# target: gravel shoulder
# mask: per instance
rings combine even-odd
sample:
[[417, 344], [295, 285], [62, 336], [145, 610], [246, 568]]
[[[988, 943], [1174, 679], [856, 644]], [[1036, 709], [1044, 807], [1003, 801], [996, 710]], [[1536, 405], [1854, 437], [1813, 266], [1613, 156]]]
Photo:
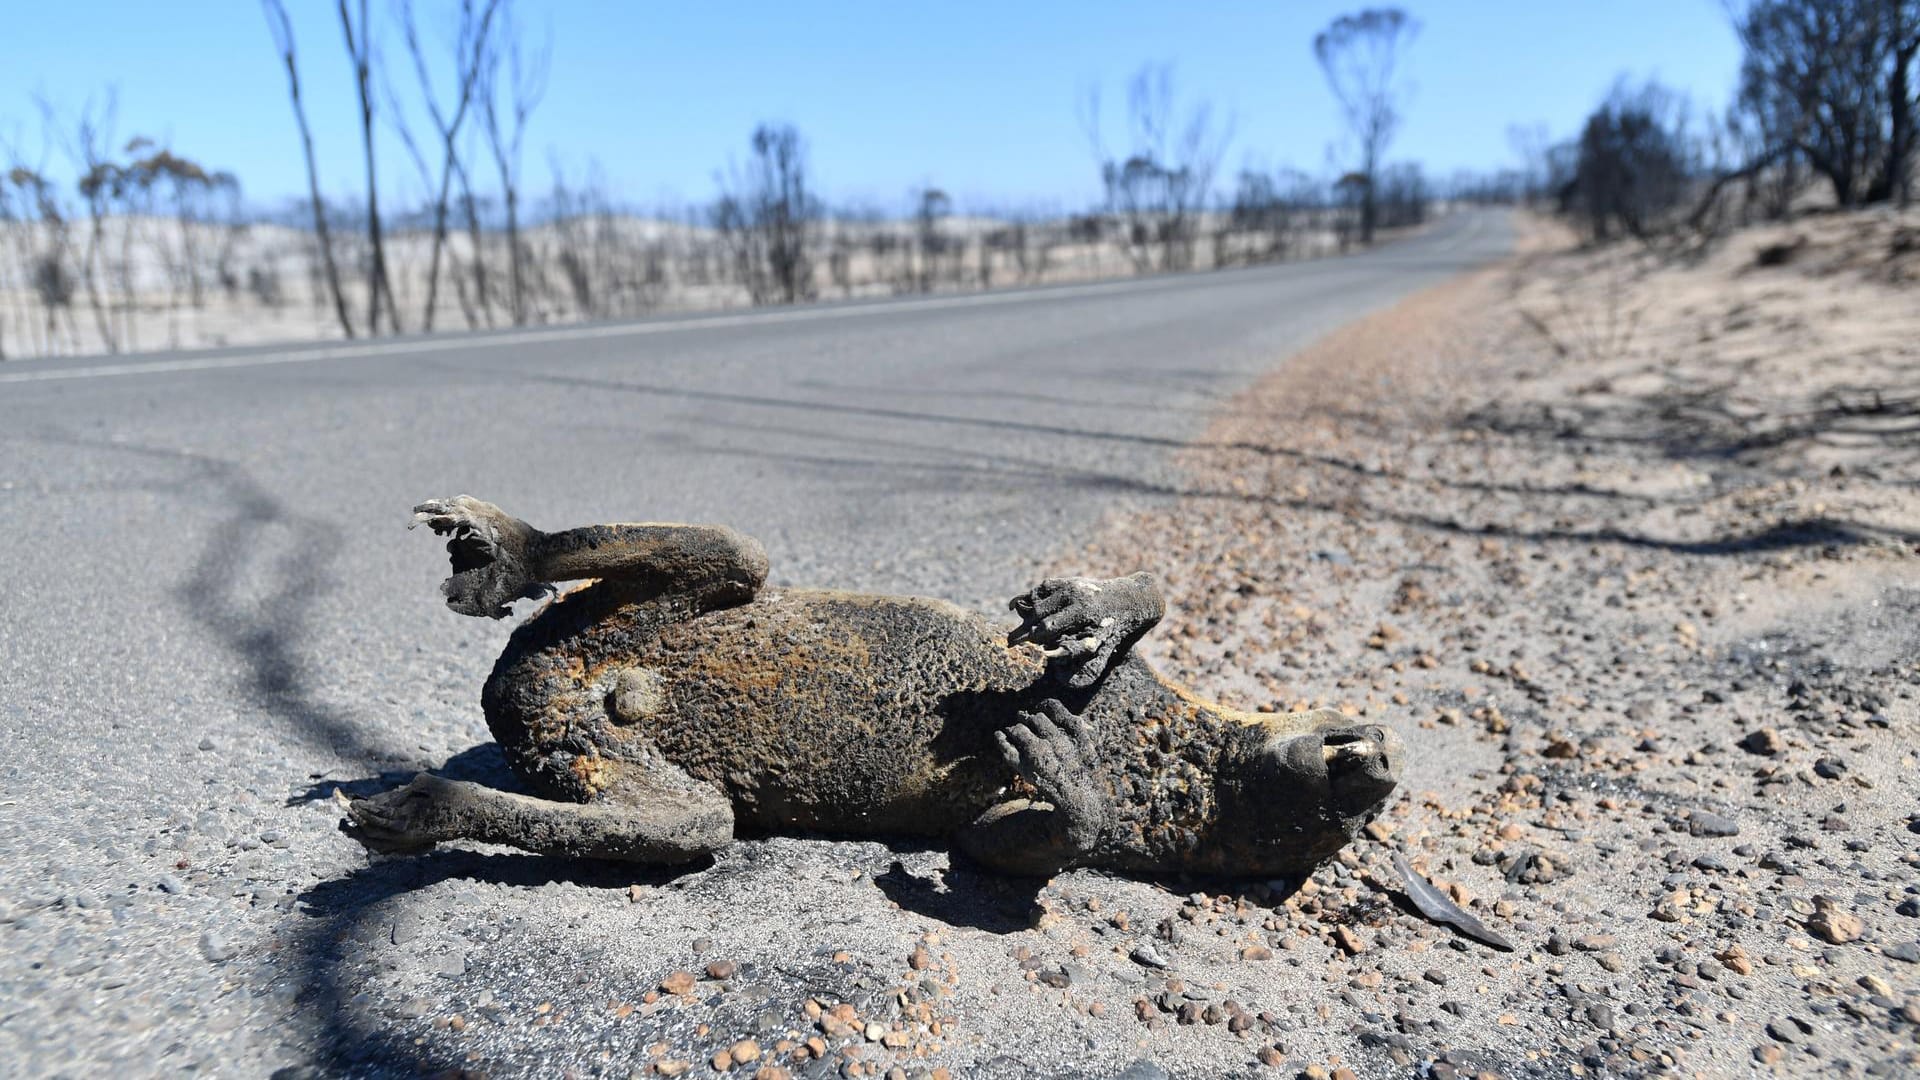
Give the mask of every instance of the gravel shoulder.
[[[1207, 916], [1286, 945], [1299, 1029], [1279, 1036], [1292, 1067], [1350, 1061], [1362, 1075], [1403, 1075], [1411, 1067], [1532, 1075], [1682, 1073], [1911, 1074], [1920, 1019], [1920, 775], [1915, 762], [1920, 447], [1914, 433], [1920, 312], [1914, 289], [1920, 215], [1830, 216], [1739, 234], [1708, 252], [1577, 251], [1550, 224], [1534, 223], [1516, 263], [1432, 290], [1329, 337], [1241, 397], [1188, 458], [1192, 490], [1178, 511], [1120, 523], [1094, 556], [1100, 566], [1168, 565], [1174, 625], [1147, 646], [1167, 671], [1244, 709], [1329, 705], [1396, 724], [1410, 742], [1405, 793], [1364, 843], [1256, 923], [1214, 899]], [[1511, 956], [1468, 945], [1412, 916], [1384, 856], [1398, 850], [1520, 947]], [[1199, 1038], [1162, 1013], [1171, 1048]]]

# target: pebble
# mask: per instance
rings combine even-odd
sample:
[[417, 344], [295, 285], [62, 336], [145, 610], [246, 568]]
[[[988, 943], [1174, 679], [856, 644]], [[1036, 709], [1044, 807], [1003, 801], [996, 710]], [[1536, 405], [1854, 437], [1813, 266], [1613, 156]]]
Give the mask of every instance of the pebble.
[[1732, 818], [1708, 811], [1696, 809], [1689, 815], [1687, 824], [1689, 833], [1696, 837], [1727, 837], [1738, 835], [1740, 827]]
[[200, 936], [199, 948], [204, 958], [212, 963], [224, 963], [238, 954], [240, 948], [218, 931], [209, 929]]
[[1858, 917], [1844, 910], [1832, 899], [1823, 896], [1815, 898], [1815, 913], [1806, 921], [1808, 930], [1823, 940], [1833, 944], [1842, 944], [1859, 939], [1865, 931], [1864, 922]]
[[1770, 1036], [1779, 1042], [1792, 1044], [1801, 1041], [1813, 1031], [1810, 1024], [1793, 1017], [1785, 1017], [1770, 1020], [1765, 1029]]
[[1150, 967], [1163, 969], [1170, 966], [1169, 961], [1149, 942], [1141, 942], [1134, 947], [1130, 953], [1130, 957], [1138, 963]]
[[1786, 749], [1784, 740], [1778, 731], [1770, 728], [1761, 728], [1747, 734], [1739, 743], [1742, 748], [1750, 753], [1770, 756], [1779, 754]]

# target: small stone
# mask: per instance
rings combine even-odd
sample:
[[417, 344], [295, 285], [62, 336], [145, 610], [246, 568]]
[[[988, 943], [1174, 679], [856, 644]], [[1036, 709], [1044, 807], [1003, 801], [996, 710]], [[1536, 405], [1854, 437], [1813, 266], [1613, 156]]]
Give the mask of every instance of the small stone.
[[1833, 944], [1842, 944], [1859, 939], [1864, 932], [1864, 924], [1861, 919], [1844, 910], [1832, 899], [1822, 896], [1814, 899], [1816, 911], [1806, 922], [1808, 930], [1823, 940]]
[[1819, 776], [1825, 779], [1834, 780], [1840, 779], [1848, 771], [1844, 760], [1829, 756], [1818, 759], [1813, 766], [1813, 771]]
[[866, 1040], [870, 1042], [879, 1042], [886, 1034], [887, 1029], [881, 1023], [869, 1021], [864, 1027], [863, 1034]]
[[1730, 971], [1742, 976], [1750, 975], [1753, 969], [1751, 961], [1741, 946], [1734, 944], [1723, 951], [1715, 954], [1715, 958]]
[[1688, 819], [1688, 832], [1695, 837], [1729, 837], [1739, 834], [1739, 825], [1731, 818], [1708, 811], [1696, 809], [1692, 811]]
[[1271, 1068], [1280, 1068], [1285, 1062], [1285, 1055], [1275, 1047], [1267, 1046], [1260, 1049], [1256, 1056], [1262, 1065]]
[[1262, 945], [1248, 945], [1241, 950], [1240, 956], [1243, 961], [1264, 961], [1272, 959], [1272, 950]]
[[918, 972], [926, 970], [932, 966], [933, 960], [927, 949], [922, 946], [916, 946], [908, 957], [908, 963], [911, 970]]
[[1909, 963], [1920, 963], [1920, 943], [1910, 942], [1903, 942], [1886, 948], [1883, 953], [1890, 958]]
[[234, 944], [223, 934], [218, 931], [210, 929], [202, 933], [199, 942], [199, 948], [204, 958], [212, 963], [223, 963], [235, 957], [239, 951], [238, 946]]
[[1778, 731], [1770, 728], [1762, 728], [1751, 732], [1740, 741], [1739, 745], [1749, 753], [1770, 756], [1779, 754], [1786, 749], [1784, 740]]
[[666, 993], [676, 995], [684, 995], [690, 993], [695, 987], [697, 981], [692, 972], [682, 970], [671, 973], [660, 981], [659, 988]]
[[756, 1041], [749, 1039], [741, 1039], [728, 1048], [728, 1053], [735, 1064], [746, 1064], [757, 1060], [761, 1055], [761, 1049]]
[[629, 903], [639, 903], [645, 898], [647, 891], [646, 886], [638, 884], [631, 884], [627, 892], [627, 896]]
[[1334, 928], [1333, 936], [1340, 948], [1350, 955], [1355, 955], [1365, 950], [1365, 943], [1350, 928], [1344, 925], [1339, 925]]
[[709, 979], [720, 981], [731, 979], [737, 972], [737, 966], [734, 962], [726, 960], [717, 960], [707, 964], [706, 973]]
[[1784, 1058], [1784, 1053], [1779, 1046], [1771, 1044], [1763, 1044], [1753, 1048], [1752, 1055], [1757, 1062], [1764, 1065], [1771, 1065], [1776, 1064]]
[[1145, 966], [1163, 969], [1169, 967], [1169, 961], [1149, 942], [1143, 941], [1135, 946], [1130, 953], [1130, 957], [1136, 962]]
[[1603, 1031], [1611, 1031], [1616, 1023], [1612, 1008], [1603, 1002], [1592, 1002], [1586, 1007], [1585, 1014], [1586, 1018], [1590, 1024]]

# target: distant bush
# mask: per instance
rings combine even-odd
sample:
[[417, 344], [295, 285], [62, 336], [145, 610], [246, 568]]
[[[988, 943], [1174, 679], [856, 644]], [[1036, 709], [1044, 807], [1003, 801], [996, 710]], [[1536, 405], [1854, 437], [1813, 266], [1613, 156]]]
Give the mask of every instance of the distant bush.
[[1564, 203], [1585, 222], [1595, 239], [1605, 240], [1621, 233], [1644, 239], [1652, 235], [1685, 198], [1690, 174], [1688, 146], [1674, 96], [1652, 84], [1636, 91], [1621, 86], [1587, 119], [1578, 143], [1577, 163]]

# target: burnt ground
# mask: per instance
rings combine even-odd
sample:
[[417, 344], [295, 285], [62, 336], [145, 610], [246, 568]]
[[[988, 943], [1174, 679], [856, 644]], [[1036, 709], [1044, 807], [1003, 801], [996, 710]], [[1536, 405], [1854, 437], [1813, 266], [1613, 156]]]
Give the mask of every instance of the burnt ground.
[[[1193, 490], [1177, 512], [1120, 522], [1092, 555], [1102, 567], [1167, 564], [1177, 625], [1148, 647], [1168, 671], [1245, 709], [1330, 705], [1397, 724], [1411, 746], [1405, 790], [1375, 836], [1269, 914], [1211, 900], [1194, 926], [1268, 944], [1310, 991], [1306, 1029], [1276, 1039], [1292, 1063], [1348, 1062], [1362, 1075], [1403, 1075], [1436, 1062], [1509, 1075], [1796, 1073], [1906, 1075], [1920, 1066], [1920, 810], [1914, 694], [1919, 665], [1920, 299], [1912, 292], [1913, 217], [1824, 217], [1737, 236], [1705, 251], [1577, 250], [1541, 225], [1516, 264], [1434, 290], [1329, 338], [1236, 401], [1189, 459]], [[1401, 851], [1519, 946], [1510, 956], [1460, 942], [1410, 913], [1384, 857]], [[1157, 1001], [1147, 1027], [1177, 1030], [1182, 1017]]]

